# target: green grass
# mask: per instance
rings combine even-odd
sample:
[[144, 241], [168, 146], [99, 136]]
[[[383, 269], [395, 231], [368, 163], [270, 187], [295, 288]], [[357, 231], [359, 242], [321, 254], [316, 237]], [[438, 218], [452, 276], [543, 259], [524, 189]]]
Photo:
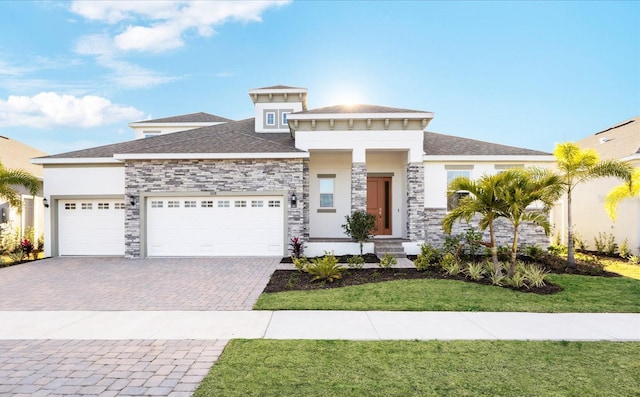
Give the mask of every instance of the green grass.
[[259, 310], [363, 310], [424, 311], [477, 311], [558, 312], [640, 312], [640, 281], [628, 278], [608, 278], [588, 276], [564, 275], [549, 275], [548, 280], [563, 287], [564, 291], [551, 295], [541, 295], [519, 292], [508, 289], [459, 281], [426, 279], [416, 280], [402, 280], [331, 289], [308, 291], [293, 291], [262, 294], [254, 307]]
[[640, 343], [591, 342], [439, 341], [387, 341], [381, 342], [317, 341], [232, 340], [196, 392], [194, 397], [213, 396], [297, 396], [521, 396], [639, 396], [638, 381], [640, 377]]
[[619, 274], [623, 276], [640, 280], [640, 266], [622, 262], [620, 261], [611, 261], [603, 260], [603, 263], [605, 263], [605, 270], [611, 272]]

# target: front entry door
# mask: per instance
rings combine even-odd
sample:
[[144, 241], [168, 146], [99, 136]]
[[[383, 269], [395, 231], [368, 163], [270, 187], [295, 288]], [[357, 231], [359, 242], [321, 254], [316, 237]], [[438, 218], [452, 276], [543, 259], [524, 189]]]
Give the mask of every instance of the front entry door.
[[376, 230], [373, 235], [392, 235], [391, 206], [391, 177], [367, 177], [367, 212], [376, 216]]

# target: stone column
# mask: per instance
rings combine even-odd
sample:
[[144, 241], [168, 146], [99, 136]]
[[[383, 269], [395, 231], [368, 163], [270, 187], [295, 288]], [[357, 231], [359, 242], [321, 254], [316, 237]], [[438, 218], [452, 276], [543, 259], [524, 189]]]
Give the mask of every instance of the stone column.
[[412, 241], [424, 241], [425, 237], [424, 228], [425, 230], [425, 220], [424, 205], [425, 201], [424, 180], [424, 164], [421, 162], [408, 163], [406, 172], [407, 182], [407, 218], [406, 231], [407, 237]]
[[367, 170], [366, 163], [357, 163], [353, 162], [351, 169], [351, 210], [354, 211], [361, 210], [366, 211], [367, 201]]

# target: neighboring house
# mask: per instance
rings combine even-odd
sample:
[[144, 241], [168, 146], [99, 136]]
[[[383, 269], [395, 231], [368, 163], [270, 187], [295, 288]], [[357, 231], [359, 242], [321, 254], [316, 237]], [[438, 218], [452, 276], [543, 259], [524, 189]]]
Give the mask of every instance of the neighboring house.
[[[42, 201], [42, 186], [40, 192], [34, 197], [23, 186], [13, 186], [22, 195], [22, 207], [20, 212], [17, 208], [10, 207], [9, 203], [0, 198], [0, 223], [7, 225], [9, 230], [15, 231], [18, 227], [22, 233], [28, 228], [33, 228], [36, 239], [43, 234], [44, 228], [44, 207]], [[46, 156], [46, 153], [17, 141], [0, 135], [0, 161], [5, 168], [10, 169], [21, 169], [35, 176], [42, 182], [43, 176], [43, 166], [31, 163], [30, 159], [34, 157]]]
[[[616, 221], [612, 222], [605, 211], [604, 200], [607, 194], [613, 187], [623, 182], [617, 178], [601, 178], [578, 185], [572, 198], [572, 207], [573, 223], [580, 238], [588, 244], [589, 249], [595, 249], [594, 239], [601, 233], [615, 235], [615, 241], [619, 245], [626, 239], [630, 248], [638, 255], [640, 242], [640, 198], [623, 200], [618, 207], [618, 215]], [[576, 142], [580, 147], [595, 149], [600, 155], [601, 160], [614, 159], [624, 161], [635, 167], [640, 167], [640, 116], [636, 116], [587, 137]], [[565, 215], [561, 218], [566, 222], [566, 208], [562, 208]], [[566, 224], [562, 222], [561, 229], [566, 232]]]
[[148, 138], [160, 135], [165, 134], [221, 124], [233, 120], [202, 112], [152, 120], [147, 120], [130, 123], [129, 125], [134, 131], [135, 139]]
[[[33, 161], [45, 167], [45, 194], [51, 204], [46, 221], [46, 255], [122, 255], [132, 258], [151, 256], [186, 256], [287, 255], [289, 239], [297, 235], [306, 241], [308, 255], [321, 255], [324, 249], [331, 249], [337, 254], [358, 252], [358, 245], [347, 239], [341, 226], [353, 210], [366, 210], [377, 216], [377, 240], [392, 241], [407, 253], [417, 253], [421, 242], [440, 244], [445, 240], [439, 223], [447, 210], [446, 182], [455, 176], [466, 175], [474, 178], [514, 166], [550, 165], [554, 158], [547, 153], [438, 134], [424, 131], [433, 117], [431, 112], [368, 105], [338, 106], [307, 110], [307, 89], [287, 86], [274, 86], [251, 90], [249, 94], [255, 109], [255, 117], [238, 121], [225, 121], [221, 123], [153, 137], [40, 158]], [[549, 243], [540, 230], [531, 228], [522, 235], [529, 243]], [[159, 120], [164, 123], [194, 127], [191, 115]], [[140, 124], [156, 125], [156, 120], [131, 124], [133, 128], [146, 128]], [[501, 234], [503, 241], [511, 236], [511, 230]], [[375, 247], [370, 243], [365, 247], [370, 253]]]

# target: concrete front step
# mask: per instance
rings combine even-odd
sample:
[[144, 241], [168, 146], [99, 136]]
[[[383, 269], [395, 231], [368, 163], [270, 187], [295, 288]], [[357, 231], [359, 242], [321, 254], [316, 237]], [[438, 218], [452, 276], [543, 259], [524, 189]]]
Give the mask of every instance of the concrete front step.
[[387, 254], [388, 254], [396, 258], [405, 258], [406, 254], [402, 245], [402, 241], [374, 241], [374, 253], [380, 258]]

